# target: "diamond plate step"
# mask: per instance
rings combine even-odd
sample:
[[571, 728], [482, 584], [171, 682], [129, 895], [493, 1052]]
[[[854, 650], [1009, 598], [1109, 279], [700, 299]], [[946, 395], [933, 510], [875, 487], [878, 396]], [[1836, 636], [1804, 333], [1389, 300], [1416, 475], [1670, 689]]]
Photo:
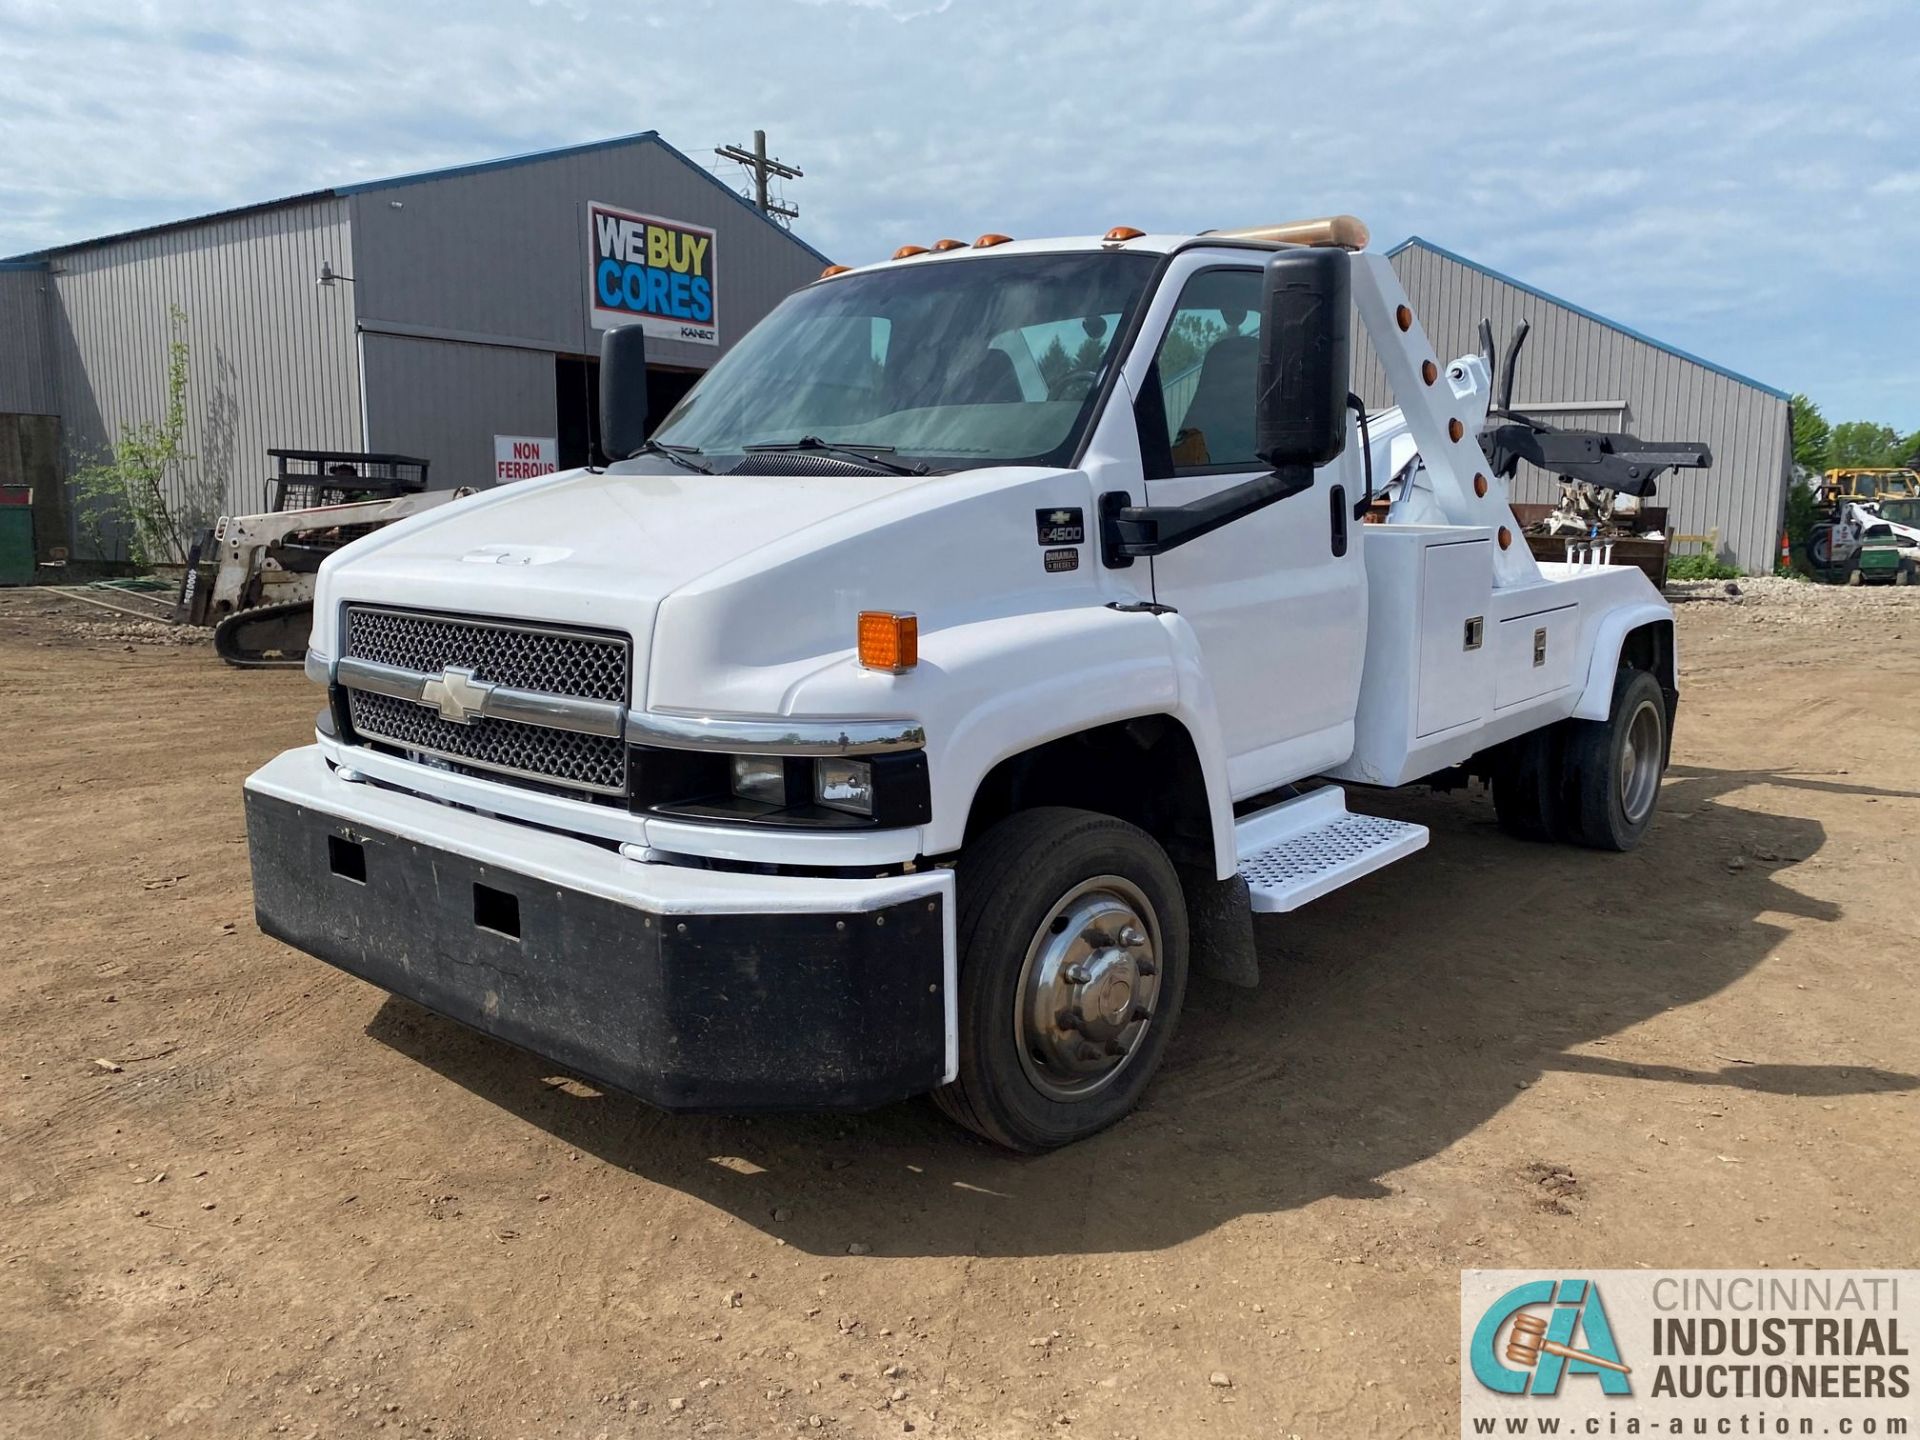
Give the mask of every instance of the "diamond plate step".
[[1347, 812], [1342, 789], [1332, 785], [1244, 818], [1235, 826], [1240, 873], [1248, 885], [1253, 911], [1275, 914], [1292, 910], [1425, 847], [1430, 833], [1422, 825]]

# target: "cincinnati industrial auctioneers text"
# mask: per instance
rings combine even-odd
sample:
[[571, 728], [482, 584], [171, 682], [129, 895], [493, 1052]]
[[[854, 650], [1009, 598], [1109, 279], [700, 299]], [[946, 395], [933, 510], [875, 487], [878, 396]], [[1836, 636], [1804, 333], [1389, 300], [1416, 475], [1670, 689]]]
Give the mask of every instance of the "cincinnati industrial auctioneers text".
[[1662, 1312], [1652, 1326], [1652, 1353], [1664, 1361], [1655, 1368], [1649, 1392], [1652, 1396], [1752, 1398], [1902, 1399], [1910, 1395], [1909, 1349], [1899, 1330], [1899, 1279], [1892, 1274], [1840, 1279], [1813, 1273], [1802, 1275], [1672, 1276], [1654, 1282], [1652, 1303]]

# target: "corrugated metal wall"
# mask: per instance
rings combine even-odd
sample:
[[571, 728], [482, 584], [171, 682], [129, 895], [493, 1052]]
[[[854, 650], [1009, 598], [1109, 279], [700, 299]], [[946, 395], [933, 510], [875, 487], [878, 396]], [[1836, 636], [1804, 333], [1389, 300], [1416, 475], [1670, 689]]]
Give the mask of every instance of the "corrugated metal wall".
[[50, 275], [45, 265], [0, 263], [0, 414], [57, 414], [49, 349], [48, 327]]
[[[248, 513], [262, 508], [269, 447], [358, 449], [360, 433], [359, 374], [350, 285], [316, 286], [322, 260], [351, 275], [353, 260], [345, 200], [327, 197], [227, 216], [50, 256], [55, 298], [50, 320], [69, 469], [102, 455], [121, 426], [164, 419], [170, 305], [184, 311], [189, 360], [185, 449], [194, 458], [170, 502], [184, 519], [206, 525], [219, 513]], [[89, 553], [88, 526], [76, 515], [78, 553]]]
[[547, 352], [366, 333], [362, 336], [369, 448], [426, 458], [430, 462], [429, 481], [433, 489], [493, 484], [493, 435], [555, 436], [555, 357]]
[[[1700, 535], [1719, 528], [1722, 558], [1749, 572], [1768, 573], [1773, 568], [1790, 465], [1788, 400], [1436, 252], [1417, 240], [1394, 256], [1392, 262], [1442, 363], [1478, 349], [1479, 319], [1490, 317], [1500, 351], [1521, 319], [1532, 322], [1514, 393], [1515, 404], [1557, 425], [1611, 431], [1626, 430], [1643, 438], [1705, 442], [1715, 458], [1712, 470], [1667, 473], [1652, 504], [1666, 504], [1672, 529]], [[1364, 331], [1357, 332], [1354, 387], [1372, 409], [1395, 403]], [[1558, 481], [1524, 463], [1514, 481], [1513, 500], [1550, 503], [1558, 498]], [[1563, 402], [1620, 402], [1620, 409], [1574, 412], [1555, 408]]]
[[667, 146], [641, 139], [494, 167], [369, 187], [350, 193], [357, 275], [356, 302], [366, 358], [369, 447], [425, 455], [436, 486], [490, 481], [494, 434], [554, 435], [554, 354], [597, 355], [600, 334], [590, 326], [587, 206], [592, 200], [713, 228], [719, 347], [650, 338], [649, 359], [655, 363], [704, 369], [790, 291], [818, 277], [822, 259]]

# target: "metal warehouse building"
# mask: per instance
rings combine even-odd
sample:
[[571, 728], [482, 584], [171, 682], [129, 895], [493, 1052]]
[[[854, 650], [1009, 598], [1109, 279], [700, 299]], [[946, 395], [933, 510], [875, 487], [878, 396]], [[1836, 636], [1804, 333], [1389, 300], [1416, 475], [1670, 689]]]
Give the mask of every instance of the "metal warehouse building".
[[163, 418], [171, 306], [183, 312], [190, 371], [186, 450], [194, 458], [189, 493], [169, 498], [193, 522], [262, 509], [269, 447], [394, 452], [427, 458], [435, 489], [584, 463], [593, 428], [599, 329], [636, 322], [648, 329], [653, 414], [662, 414], [720, 354], [789, 292], [818, 276], [826, 259], [651, 131], [612, 140], [321, 191], [0, 261], [0, 480], [34, 483], [40, 555], [74, 542], [60, 476], [102, 453], [123, 425]]
[[[1518, 366], [1514, 407], [1561, 427], [1630, 432], [1643, 438], [1707, 443], [1715, 461], [1709, 471], [1668, 472], [1651, 504], [1667, 506], [1669, 527], [1681, 533], [1706, 535], [1718, 530], [1720, 558], [1752, 574], [1772, 571], [1791, 470], [1790, 398], [1786, 393], [1685, 352], [1414, 236], [1389, 252], [1390, 259], [1442, 361], [1479, 350], [1479, 321], [1490, 318], [1499, 349], [1523, 318], [1532, 327]], [[1370, 408], [1392, 405], [1389, 387], [1362, 331], [1356, 350], [1356, 389]], [[1560, 493], [1555, 478], [1523, 462], [1512, 487], [1515, 502], [1554, 502]]]

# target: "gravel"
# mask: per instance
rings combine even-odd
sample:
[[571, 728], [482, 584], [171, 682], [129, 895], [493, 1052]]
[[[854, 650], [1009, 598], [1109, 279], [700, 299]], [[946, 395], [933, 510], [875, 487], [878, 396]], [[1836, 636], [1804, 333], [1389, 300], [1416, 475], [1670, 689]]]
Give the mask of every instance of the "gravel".
[[1873, 585], [1852, 587], [1770, 576], [1758, 576], [1729, 581], [1670, 581], [1664, 593], [1673, 604], [1712, 603], [1788, 612], [1814, 620], [1870, 613], [1911, 615], [1920, 621], [1920, 586]]

